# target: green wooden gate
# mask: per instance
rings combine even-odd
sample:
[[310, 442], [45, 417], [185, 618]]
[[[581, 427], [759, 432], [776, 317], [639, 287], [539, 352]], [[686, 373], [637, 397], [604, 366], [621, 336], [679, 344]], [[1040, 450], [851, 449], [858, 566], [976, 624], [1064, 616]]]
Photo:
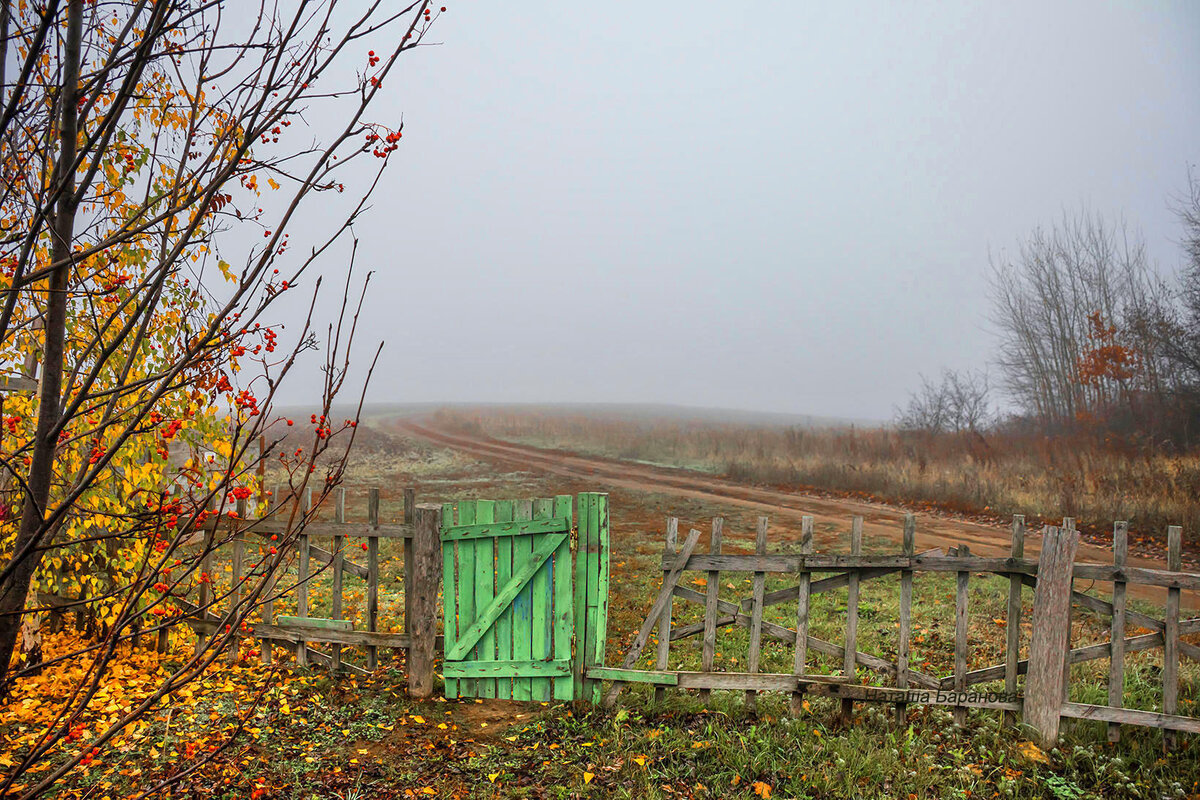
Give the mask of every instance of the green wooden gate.
[[599, 683], [583, 679], [588, 666], [603, 665], [608, 596], [608, 495], [587, 492], [578, 496], [578, 549], [572, 570], [573, 501], [569, 495], [531, 500], [477, 500], [443, 505], [442, 522], [444, 637], [443, 673], [446, 697], [510, 698], [520, 700], [599, 700]]

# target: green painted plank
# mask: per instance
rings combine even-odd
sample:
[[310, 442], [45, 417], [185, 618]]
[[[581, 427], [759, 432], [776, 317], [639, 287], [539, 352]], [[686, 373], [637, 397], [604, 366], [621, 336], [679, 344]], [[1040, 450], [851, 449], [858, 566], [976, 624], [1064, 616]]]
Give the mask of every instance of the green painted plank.
[[569, 518], [559, 518], [553, 517], [549, 519], [538, 519], [522, 522], [508, 521], [483, 524], [478, 523], [467, 526], [455, 526], [443, 533], [442, 538], [455, 540], [495, 538], [569, 531], [571, 522]]
[[488, 607], [479, 610], [469, 628], [461, 634], [453, 649], [445, 654], [448, 660], [463, 660], [467, 652], [476, 646], [483, 636], [492, 626], [502, 610], [512, 601], [557, 548], [566, 534], [545, 534], [542, 542], [535, 548], [531, 558], [523, 564], [519, 570], [515, 570], [511, 581], [497, 593]]
[[[457, 584], [455, 578], [455, 544], [451, 542], [442, 542], [443, 564], [443, 598], [444, 620], [443, 632], [444, 636], [443, 652], [453, 647], [457, 632]], [[454, 522], [454, 505], [446, 502], [442, 507], [442, 533], [448, 530]], [[446, 699], [454, 699], [458, 697], [458, 680], [451, 678], [444, 678]], [[405, 586], [406, 593], [410, 587]]]
[[[599, 497], [596, 493], [588, 493], [587, 509], [588, 519], [587, 556], [587, 625], [585, 633], [586, 640], [584, 644], [585, 656], [585, 669], [594, 666], [603, 666], [597, 659], [597, 640], [596, 631], [598, 616], [599, 593]], [[595, 692], [596, 682], [587, 679], [585, 670], [584, 693], [580, 699], [590, 699]], [[598, 696], [592, 702], [599, 703]]]
[[[531, 631], [532, 599], [531, 589], [527, 587], [515, 597], [512, 606], [513, 622], [513, 660], [532, 661]], [[519, 571], [531, 557], [533, 545], [533, 537], [519, 537], [512, 540], [513, 552], [513, 571]], [[520, 677], [513, 680], [513, 698], [519, 700], [532, 700], [532, 682], [530, 677]], [[515, 515], [516, 521], [527, 521], [533, 519], [534, 500], [524, 499], [516, 502]]]
[[[548, 627], [551, 622], [550, 604], [552, 600], [546, 576], [540, 571], [531, 583], [530, 588], [532, 602], [531, 623], [531, 650], [533, 659], [548, 658], [550, 639]], [[533, 678], [531, 682], [531, 693], [534, 700], [546, 701], [552, 698], [551, 678]], [[534, 520], [546, 520], [564, 516], [555, 514], [552, 498], [539, 498], [534, 501]], [[543, 569], [552, 569], [552, 558]], [[534, 543], [535, 548], [540, 542], [540, 537], [536, 537]], [[570, 531], [569, 521], [565, 530]]]
[[599, 680], [613, 680], [627, 682], [636, 682], [675, 686], [678, 685], [678, 676], [675, 672], [642, 670], [601, 667], [590, 667], [587, 671], [587, 676], [592, 679]]
[[[531, 581], [533, 607], [532, 614], [532, 640], [531, 647], [534, 660], [546, 660], [550, 658], [551, 639], [550, 635], [552, 597], [550, 583], [550, 571], [552, 567], [552, 558], [548, 558], [535, 574]], [[552, 698], [550, 678], [536, 677], [532, 681], [533, 700], [547, 701]], [[535, 550], [548, 538], [559, 534], [540, 534], [534, 537]], [[556, 542], [554, 550], [560, 545]]]
[[[553, 651], [555, 659], [570, 659], [573, 627], [572, 576], [572, 565], [569, 536], [555, 552], [552, 571], [553, 597], [552, 622], [553, 630]], [[575, 699], [572, 676], [568, 673], [565, 677], [555, 678], [552, 682], [552, 694], [555, 700], [570, 701]], [[554, 516], [572, 519], [573, 498], [569, 495], [560, 495], [555, 498]]]
[[[498, 661], [512, 661], [512, 608], [510, 606], [503, 611], [496, 624], [497, 656]], [[496, 539], [497, 556], [496, 573], [496, 583], [500, 586], [507, 584], [512, 575], [512, 537], [504, 536]], [[514, 502], [510, 500], [496, 502], [495, 519], [497, 523], [509, 523], [514, 521]], [[502, 699], [512, 699], [512, 673], [497, 677], [496, 696]]]
[[280, 627], [293, 626], [346, 631], [353, 630], [353, 621], [341, 619], [318, 618], [294, 616], [278, 616], [276, 623]]
[[[597, 543], [596, 564], [596, 582], [597, 587], [591, 633], [595, 641], [592, 666], [603, 667], [605, 663], [605, 647], [607, 635], [607, 620], [608, 612], [610, 552], [608, 495], [597, 493], [595, 497], [596, 518], [595, 535]], [[598, 705], [601, 701], [601, 687], [599, 681], [594, 681], [592, 685], [592, 702]]]
[[576, 498], [577, 530], [575, 560], [575, 579], [573, 603], [575, 615], [575, 635], [576, 645], [574, 653], [573, 690], [574, 698], [582, 698], [585, 663], [584, 644], [586, 640], [587, 560], [586, 549], [589, 521], [587, 510], [587, 493], [580, 493]]
[[444, 663], [444, 674], [459, 677], [480, 676], [531, 677], [545, 679], [549, 676], [569, 676], [571, 667], [569, 658], [551, 661], [517, 661], [513, 660], [485, 661], [450, 661]]
[[[457, 587], [459, 618], [458, 623], [458, 635], [455, 646], [476, 618], [474, 579], [476, 573], [475, 556], [475, 540], [470, 540], [458, 543], [458, 582]], [[470, 500], [458, 503], [458, 524], [475, 524], [475, 502]], [[475, 679], [462, 679], [459, 683], [459, 695], [463, 697], [478, 697]], [[453, 648], [448, 647], [444, 649], [447, 659]]]
[[[496, 594], [495, 573], [495, 538], [477, 538], [475, 545], [476, 571], [475, 575], [476, 603], [477, 615], [491, 606]], [[474, 661], [494, 661], [496, 657], [496, 637], [494, 625], [488, 625], [475, 648]], [[494, 522], [495, 501], [479, 500], [476, 504], [476, 525], [488, 525]], [[496, 698], [496, 681], [492, 678], [479, 678], [476, 682], [477, 698]]]

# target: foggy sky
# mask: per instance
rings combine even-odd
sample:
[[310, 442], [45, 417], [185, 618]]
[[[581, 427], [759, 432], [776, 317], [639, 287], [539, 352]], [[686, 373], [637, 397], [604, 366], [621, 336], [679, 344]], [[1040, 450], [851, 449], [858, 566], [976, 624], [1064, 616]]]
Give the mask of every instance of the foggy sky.
[[[995, 350], [985, 289], [989, 255], [1011, 250], [1033, 229], [1084, 207], [1142, 228], [1152, 258], [1165, 273], [1179, 269], [1179, 229], [1169, 205], [1185, 186], [1187, 165], [1200, 162], [1200, 3], [1059, 3], [897, 4], [450, 2], [427, 48], [405, 56], [373, 118], [405, 123], [404, 138], [362, 223], [358, 224], [359, 268], [378, 271], [363, 314], [362, 355], [380, 338], [387, 342], [368, 397], [373, 402], [449, 401], [656, 402], [886, 419], [923, 372], [985, 366]], [[316, 358], [309, 358], [284, 399], [301, 403], [317, 399]], [[342, 263], [322, 266], [338, 282]]]

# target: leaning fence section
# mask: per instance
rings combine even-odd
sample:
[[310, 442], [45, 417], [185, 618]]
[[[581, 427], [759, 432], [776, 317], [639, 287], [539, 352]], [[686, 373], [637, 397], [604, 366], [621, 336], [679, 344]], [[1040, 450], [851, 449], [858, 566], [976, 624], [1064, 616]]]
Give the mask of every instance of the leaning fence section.
[[[337, 671], [368, 675], [378, 665], [380, 649], [408, 651], [412, 645], [414, 573], [420, 560], [414, 552], [416, 499], [414, 489], [404, 488], [401, 523], [380, 523], [380, 489], [368, 490], [366, 521], [352, 522], [346, 520], [346, 491], [342, 487], [335, 491], [333, 521], [314, 520], [311, 488], [300, 497], [278, 493], [262, 519], [248, 519], [242, 499], [233, 515], [215, 515], [191, 545], [202, 549], [200, 584], [197, 601], [185, 619], [197, 635], [197, 651], [206, 637], [217, 634], [243, 602], [242, 592], [247, 576], [247, 553], [254, 553], [259, 560], [278, 557], [283, 565], [257, 602], [258, 621], [248, 621], [230, 636], [229, 659], [238, 657], [241, 638], [257, 639], [260, 659], [267, 664], [282, 650], [292, 652], [298, 665], [318, 664]], [[403, 597], [403, 633], [391, 632], [396, 623], [380, 624], [381, 542], [395, 559], [398, 554], [403, 562], [399, 588], [393, 580], [388, 587], [389, 597]], [[351, 594], [364, 600], [361, 630], [346, 615], [346, 597]], [[362, 655], [358, 659], [347, 658], [349, 649]], [[290, 519], [294, 505], [297, 519]], [[319, 602], [315, 587], [321, 586]], [[277, 610], [295, 611], [277, 615]]]
[[[758, 519], [754, 553], [723, 553], [724, 519], [713, 519], [706, 553], [697, 550], [703, 532], [693, 529], [680, 541], [677, 518], [667, 519], [661, 589], [619, 667], [593, 667], [588, 673], [591, 678], [613, 681], [604, 701], [611, 706], [627, 682], [653, 683], [658, 699], [673, 689], [697, 690], [704, 699], [713, 689], [743, 691], [751, 705], [758, 691], [790, 692], [794, 710], [801, 706], [806, 694], [837, 698], [840, 719], [849, 721], [857, 701], [885, 702], [894, 705], [896, 721], [903, 723], [910, 703], [951, 705], [956, 724], [965, 724], [968, 708], [996, 709], [1010, 725], [1020, 719], [1036, 728], [1045, 743], [1056, 740], [1061, 717], [1104, 720], [1115, 742], [1123, 724], [1161, 728], [1168, 748], [1174, 744], [1176, 732], [1200, 732], [1200, 719], [1178, 714], [1180, 658], [1200, 659], [1200, 647], [1183, 638], [1200, 632], [1200, 618], [1181, 619], [1181, 592], [1200, 590], [1200, 574], [1182, 571], [1181, 528], [1169, 528], [1166, 571], [1128, 566], [1128, 525], [1114, 524], [1113, 564], [1075, 563], [1079, 535], [1072, 520], [1043, 529], [1038, 559], [1025, 557], [1026, 531], [1024, 517], [1013, 518], [1010, 553], [1005, 557], [976, 557], [967, 546], [916, 552], [916, 519], [908, 514], [903, 523], [900, 552], [891, 555], [863, 554], [863, 518], [852, 519], [849, 553], [814, 553], [812, 517], [803, 518], [799, 552], [770, 553], [767, 517]], [[947, 675], [934, 675], [913, 666], [911, 653], [914, 575], [925, 572], [954, 574], [953, 668]], [[1004, 662], [971, 668], [972, 632], [969, 622], [970, 585], [974, 576], [999, 575], [1008, 581], [1005, 624]], [[863, 583], [899, 574], [898, 620], [894, 654], [886, 657], [859, 649], [859, 598]], [[1124, 658], [1130, 652], [1160, 648], [1163, 656], [1161, 712], [1124, 708]], [[1070, 702], [1067, 690], [1071, 664], [1111, 658], [1107, 699], [1103, 705]], [[812, 599], [823, 592], [846, 590], [842, 643], [819, 638], [810, 632]], [[717, 631], [732, 625], [749, 630], [744, 672], [716, 671]], [[1072, 647], [1071, 608], [1086, 609], [1111, 618], [1109, 642]], [[1129, 585], [1165, 587], [1167, 597], [1162, 619], [1127, 608]], [[766, 673], [759, 670], [764, 636], [792, 647], [792, 670], [785, 673]], [[701, 636], [701, 670], [669, 670], [672, 643]], [[750, 595], [735, 603], [720, 598], [721, 573], [750, 574]], [[764, 619], [764, 608], [794, 603], [794, 624], [783, 625]], [[681, 625], [674, 620], [675, 600], [703, 608], [702, 620]], [[1031, 636], [1022, 642], [1023, 587], [1033, 587]], [[1086, 581], [1112, 586], [1110, 601], [1075, 588]], [[656, 632], [655, 669], [635, 669]], [[795, 577], [795, 584], [766, 592], [767, 575]], [[816, 670], [813, 654], [822, 654], [841, 668]], [[703, 593], [687, 586], [684, 576], [702, 574]], [[1004, 681], [1004, 691], [979, 692], [971, 687]], [[1151, 631], [1129, 637], [1127, 624]]]

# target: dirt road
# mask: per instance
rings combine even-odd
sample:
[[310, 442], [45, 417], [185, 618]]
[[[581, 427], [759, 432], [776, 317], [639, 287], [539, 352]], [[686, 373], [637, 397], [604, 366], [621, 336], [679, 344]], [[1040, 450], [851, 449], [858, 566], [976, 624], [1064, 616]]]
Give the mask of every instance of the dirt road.
[[[487, 461], [528, 470], [589, 480], [597, 485], [669, 494], [681, 497], [720, 502], [798, 521], [801, 516], [811, 515], [819, 522], [845, 523], [852, 515], [864, 516], [864, 537], [890, 539], [899, 547], [905, 511], [881, 504], [754, 487], [691, 471], [635, 463], [534, 447], [445, 431], [409, 419], [395, 419], [396, 429]], [[975, 556], [1008, 557], [1010, 548], [1009, 528], [931, 514], [917, 514], [917, 550], [966, 544]], [[1076, 561], [1111, 564], [1112, 551], [1092, 543], [1081, 541]], [[1163, 591], [1150, 587], [1130, 587], [1130, 593], [1161, 604]], [[1041, 544], [1038, 531], [1028, 531], [1025, 557], [1036, 558]], [[1129, 561], [1132, 566], [1165, 568], [1164, 562], [1131, 554]], [[1184, 605], [1190, 608], [1200, 607], [1200, 595], [1185, 592]]]

